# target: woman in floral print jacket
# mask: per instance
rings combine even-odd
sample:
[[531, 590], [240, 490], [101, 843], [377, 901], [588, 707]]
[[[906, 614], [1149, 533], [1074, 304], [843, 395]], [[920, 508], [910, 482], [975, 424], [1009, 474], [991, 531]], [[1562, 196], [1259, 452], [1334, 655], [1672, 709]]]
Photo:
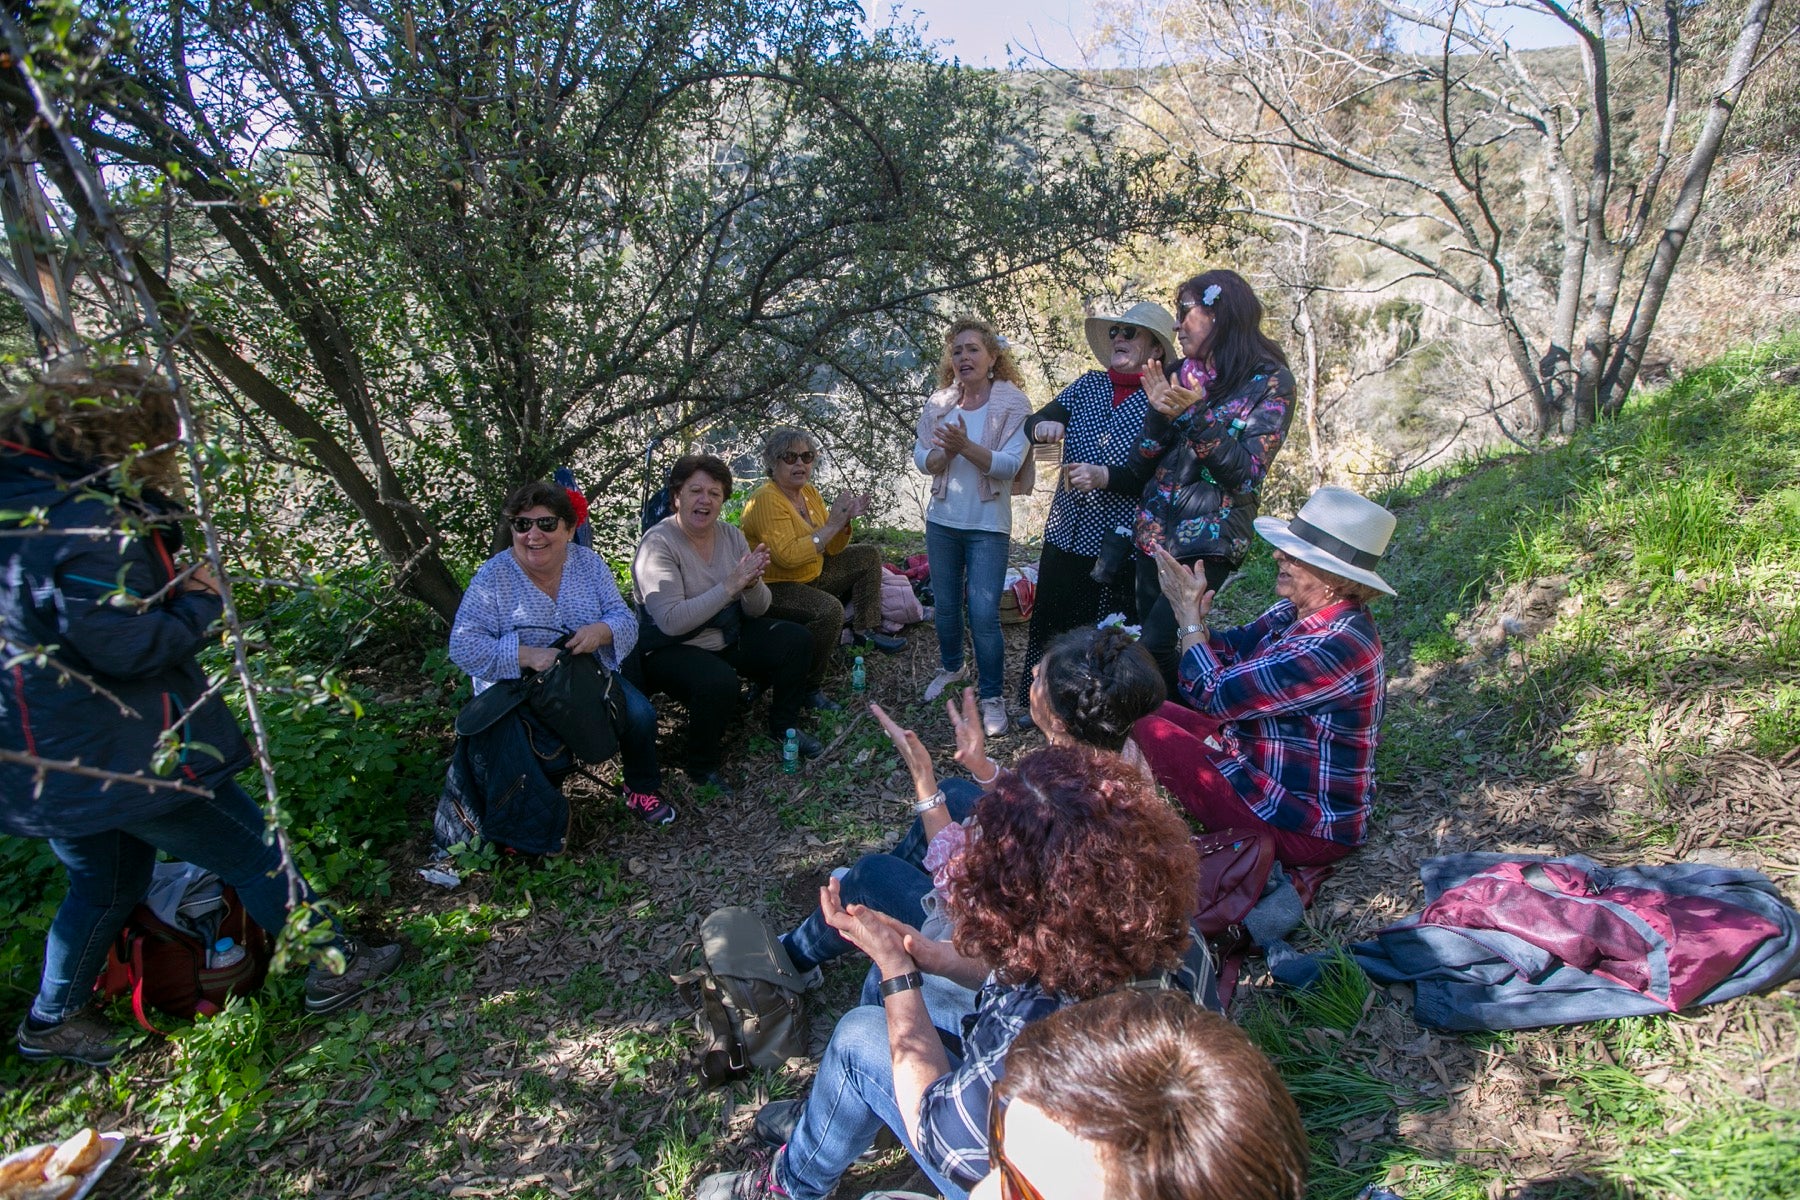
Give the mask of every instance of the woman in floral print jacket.
[[1262, 332], [1263, 306], [1247, 282], [1235, 272], [1222, 269], [1198, 273], [1177, 291], [1176, 332], [1185, 358], [1171, 380], [1153, 365], [1143, 379], [1150, 403], [1137, 449], [1136, 472], [1145, 478], [1134, 526], [1138, 602], [1145, 642], [1175, 695], [1176, 632], [1173, 614], [1159, 587], [1155, 550], [1165, 546], [1181, 564], [1204, 562], [1209, 589], [1216, 589], [1244, 558], [1250, 544], [1262, 480], [1285, 439], [1292, 415], [1295, 384], [1283, 350]]

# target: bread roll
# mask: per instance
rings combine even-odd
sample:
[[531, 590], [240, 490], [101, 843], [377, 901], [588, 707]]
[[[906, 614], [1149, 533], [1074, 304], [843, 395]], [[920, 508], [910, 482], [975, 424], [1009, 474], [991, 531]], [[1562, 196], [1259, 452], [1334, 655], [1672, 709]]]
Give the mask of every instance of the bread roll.
[[102, 1154], [103, 1146], [97, 1132], [91, 1128], [85, 1128], [63, 1142], [57, 1149], [44, 1168], [43, 1173], [46, 1178], [53, 1179], [58, 1175], [82, 1176], [97, 1163]]
[[60, 1175], [48, 1180], [40, 1178], [37, 1182], [20, 1185], [5, 1192], [6, 1200], [68, 1200], [83, 1184], [80, 1176]]
[[0, 1163], [0, 1197], [12, 1200], [14, 1189], [22, 1186], [39, 1184], [45, 1181], [44, 1167], [56, 1150], [55, 1144], [46, 1144], [21, 1151]]

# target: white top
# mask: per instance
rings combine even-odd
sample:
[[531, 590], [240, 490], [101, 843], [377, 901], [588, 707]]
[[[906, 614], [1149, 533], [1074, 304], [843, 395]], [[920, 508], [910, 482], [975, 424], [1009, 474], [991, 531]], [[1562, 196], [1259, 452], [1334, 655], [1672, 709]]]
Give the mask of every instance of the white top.
[[[982, 502], [977, 485], [981, 471], [965, 456], [957, 455], [946, 470], [947, 492], [943, 499], [933, 498], [927, 508], [927, 521], [949, 528], [1010, 534], [1012, 517], [1010, 482], [1021, 468], [1029, 444], [1022, 425], [1003, 446], [993, 451], [991, 466], [986, 473], [997, 485], [994, 500]], [[971, 441], [980, 443], [991, 405], [986, 404], [973, 411], [961, 410], [958, 414]], [[926, 471], [926, 458], [932, 447], [916, 440], [914, 453], [915, 465], [922, 472]]]

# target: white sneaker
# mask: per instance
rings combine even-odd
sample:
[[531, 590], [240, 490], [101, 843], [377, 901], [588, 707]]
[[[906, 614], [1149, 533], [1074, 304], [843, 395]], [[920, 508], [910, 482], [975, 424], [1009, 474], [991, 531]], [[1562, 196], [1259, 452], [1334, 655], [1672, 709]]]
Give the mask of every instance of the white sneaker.
[[967, 677], [967, 664], [954, 671], [940, 671], [929, 683], [923, 694], [923, 699], [928, 702], [937, 699], [950, 685], [964, 681]]
[[984, 730], [987, 737], [999, 737], [1008, 731], [1008, 716], [1005, 700], [1001, 698], [981, 699], [979, 705]]

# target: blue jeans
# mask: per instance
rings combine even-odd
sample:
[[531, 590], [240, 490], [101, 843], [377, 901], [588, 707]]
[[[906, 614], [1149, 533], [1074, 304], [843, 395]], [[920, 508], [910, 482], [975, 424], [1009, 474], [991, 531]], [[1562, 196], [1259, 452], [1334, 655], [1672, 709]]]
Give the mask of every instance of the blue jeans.
[[[264, 841], [264, 814], [236, 782], [225, 782], [208, 798], [196, 798], [172, 810], [119, 829], [70, 839], [50, 839], [50, 847], [65, 866], [70, 885], [48, 932], [43, 975], [30, 1015], [44, 1022], [61, 1022], [87, 1006], [111, 944], [131, 911], [147, 895], [158, 850], [213, 872], [237, 892], [251, 918], [272, 934], [279, 934], [288, 916], [290, 875], [282, 869], [278, 847]], [[292, 875], [302, 904], [315, 898], [305, 880]]]
[[622, 689], [624, 718], [616, 732], [620, 746], [619, 755], [624, 785], [629, 791], [654, 795], [660, 793], [661, 779], [656, 753], [657, 713], [653, 703], [620, 673], [616, 681]]
[[999, 601], [1006, 570], [1009, 538], [1005, 533], [950, 528], [927, 521], [925, 539], [935, 603], [935, 625], [943, 670], [956, 671], [964, 665], [963, 616], [965, 592], [970, 632], [974, 643], [980, 699], [996, 699], [1003, 695], [1004, 643], [999, 620]]
[[796, 1200], [819, 1200], [828, 1195], [859, 1155], [871, 1147], [883, 1123], [893, 1131], [946, 1200], [966, 1200], [968, 1192], [923, 1161], [910, 1141], [894, 1094], [893, 1071], [885, 1010], [861, 1006], [845, 1014], [834, 1030], [797, 1126], [777, 1163], [778, 1182]]

